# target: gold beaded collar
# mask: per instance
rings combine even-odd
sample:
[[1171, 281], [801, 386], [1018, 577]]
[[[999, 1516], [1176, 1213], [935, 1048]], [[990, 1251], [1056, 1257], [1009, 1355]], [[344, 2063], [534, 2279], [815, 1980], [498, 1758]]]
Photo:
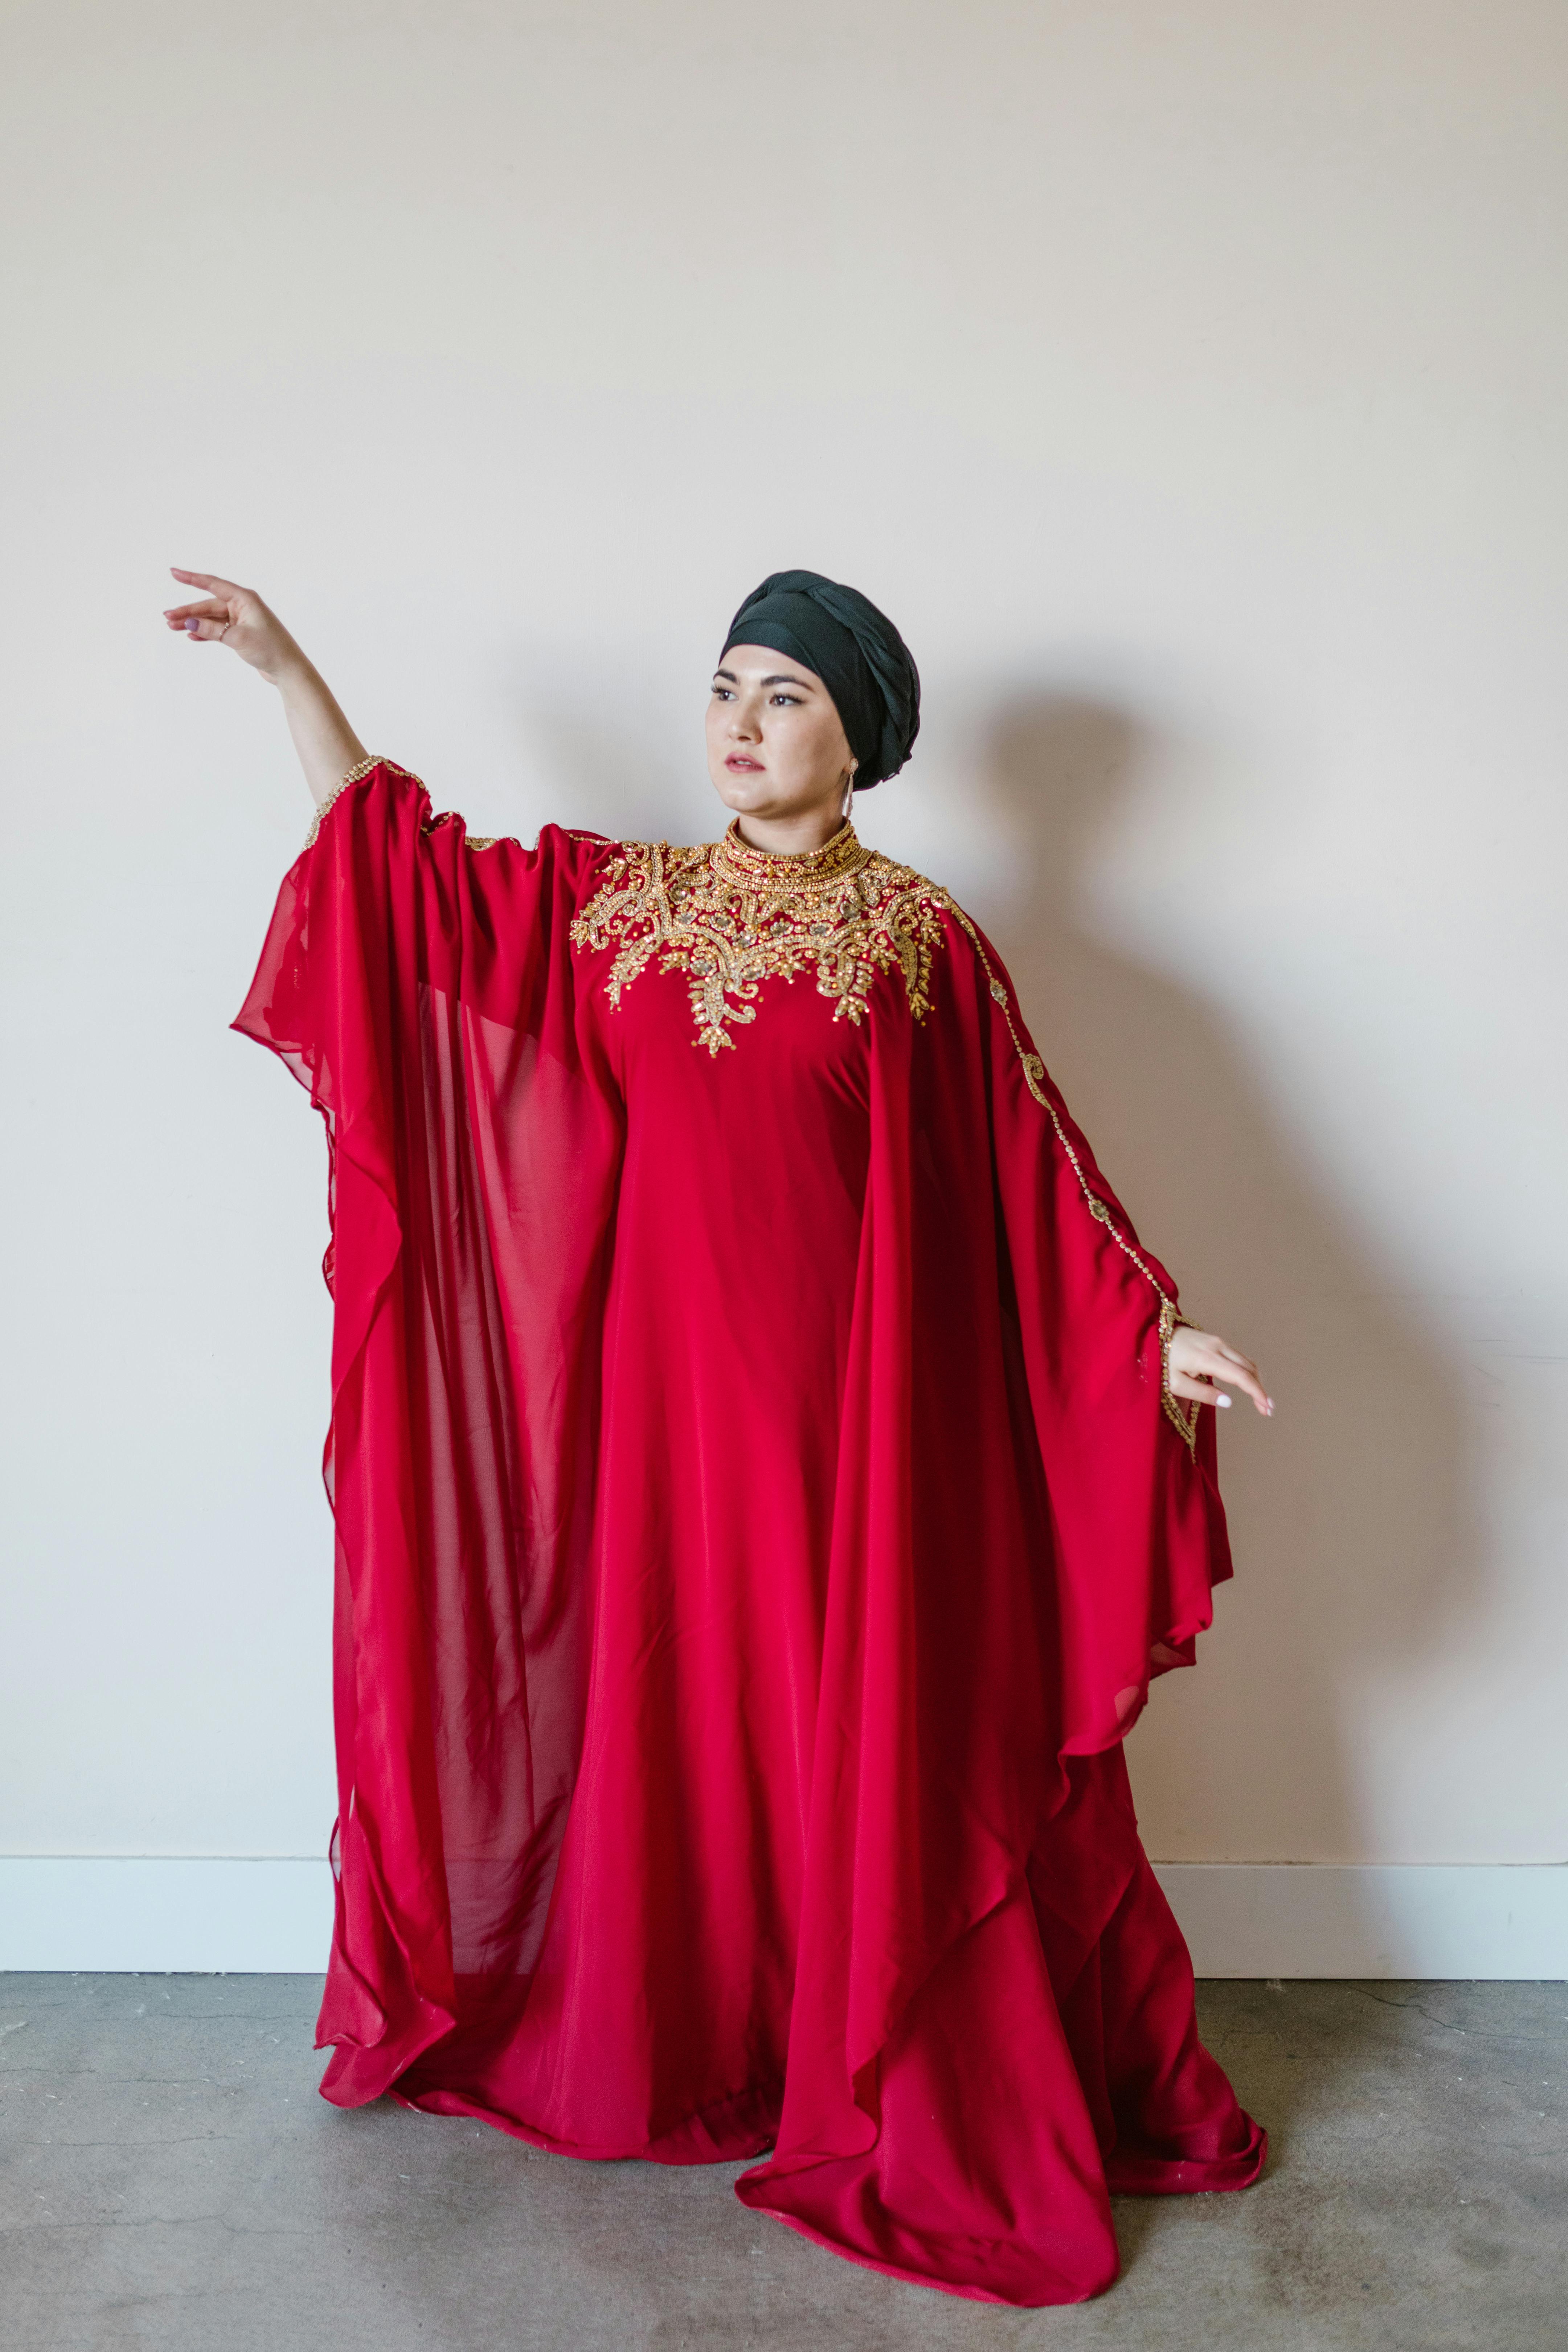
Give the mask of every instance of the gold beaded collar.
[[714, 1056], [733, 1046], [732, 1030], [754, 1024], [763, 981], [815, 971], [818, 992], [833, 1003], [835, 1018], [860, 1024], [878, 972], [900, 971], [914, 1017], [928, 1013], [931, 956], [943, 939], [940, 917], [947, 898], [921, 877], [861, 845], [847, 821], [827, 843], [814, 852], [777, 856], [745, 844], [734, 827], [719, 842], [690, 847], [633, 841], [611, 845], [595, 894], [572, 922], [571, 938], [578, 950], [616, 950], [603, 984], [613, 1006], [647, 965], [687, 972], [698, 1044]]
[[712, 867], [721, 878], [747, 891], [761, 891], [770, 898], [778, 893], [837, 887], [868, 865], [875, 854], [861, 844], [847, 818], [829, 841], [813, 852], [777, 854], [755, 847], [742, 839], [737, 818], [710, 850]]

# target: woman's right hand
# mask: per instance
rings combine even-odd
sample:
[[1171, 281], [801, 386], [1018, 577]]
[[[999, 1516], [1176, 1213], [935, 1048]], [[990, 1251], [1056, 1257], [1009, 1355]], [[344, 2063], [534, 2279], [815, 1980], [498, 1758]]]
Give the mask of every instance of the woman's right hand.
[[172, 567], [174, 578], [205, 592], [199, 599], [164, 611], [167, 626], [197, 641], [222, 643], [280, 689], [289, 727], [310, 791], [320, 806], [330, 799], [349, 770], [365, 761], [365, 751], [322, 678], [273, 613], [255, 593], [222, 578]]
[[255, 593], [222, 578], [171, 567], [175, 580], [205, 592], [200, 599], [164, 611], [167, 626], [197, 641], [221, 643], [277, 686], [289, 670], [307, 667], [300, 649], [273, 613]]

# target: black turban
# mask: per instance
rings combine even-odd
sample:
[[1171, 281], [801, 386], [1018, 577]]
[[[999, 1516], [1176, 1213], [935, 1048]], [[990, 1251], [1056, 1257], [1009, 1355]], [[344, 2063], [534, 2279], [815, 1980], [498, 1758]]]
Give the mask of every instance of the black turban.
[[739, 643], [769, 646], [808, 668], [824, 681], [836, 705], [856, 761], [855, 789], [868, 788], [903, 767], [919, 730], [920, 681], [916, 666], [897, 629], [863, 594], [811, 571], [793, 570], [772, 574], [742, 604], [728, 630], [723, 652]]

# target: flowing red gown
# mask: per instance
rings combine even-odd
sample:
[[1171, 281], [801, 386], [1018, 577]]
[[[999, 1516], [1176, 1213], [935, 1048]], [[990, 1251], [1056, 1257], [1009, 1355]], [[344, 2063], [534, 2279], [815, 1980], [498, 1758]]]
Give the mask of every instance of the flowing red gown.
[[1081, 2300], [1117, 2276], [1109, 2192], [1239, 2189], [1260, 2171], [1267, 2143], [1196, 2037], [1191, 1962], [1140, 1845], [1121, 1744], [1157, 1672], [1187, 1662], [1229, 1563], [1207, 1415], [1185, 1414], [1164, 1385], [1174, 1286], [1138, 1241], [1035, 1054], [996, 952], [944, 891], [842, 834], [811, 857], [774, 859], [737, 839], [681, 850], [545, 827], [536, 848], [473, 839], [401, 769], [377, 761], [350, 775], [288, 877], [239, 1027], [286, 1059], [326, 1117], [332, 1163], [333, 1405], [325, 1464], [337, 1528], [335, 1930], [320, 2028], [326, 2097], [476, 2116], [554, 2151], [685, 2163], [767, 2156], [736, 2183], [742, 2201], [889, 2274], [1016, 2305]]

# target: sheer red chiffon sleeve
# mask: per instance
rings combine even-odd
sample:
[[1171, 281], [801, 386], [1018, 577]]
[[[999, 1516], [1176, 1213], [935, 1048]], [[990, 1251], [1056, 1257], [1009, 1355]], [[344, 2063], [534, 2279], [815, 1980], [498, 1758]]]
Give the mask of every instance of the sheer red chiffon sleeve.
[[1194, 1661], [1195, 1635], [1212, 1623], [1212, 1587], [1233, 1573], [1217, 1481], [1214, 1412], [1169, 1395], [1164, 1349], [1180, 1317], [1176, 1284], [1139, 1237], [1036, 1051], [1002, 962], [980, 930], [964, 920], [974, 950], [971, 970], [984, 990], [992, 1133], [1000, 1216], [1049, 1516], [1048, 1572], [1057, 1732], [1063, 1753], [1096, 1753], [1121, 1739], [1142, 1709], [1152, 1676]]
[[546, 826], [536, 849], [468, 841], [460, 817], [433, 818], [424, 787], [392, 763], [375, 762], [340, 789], [283, 885], [254, 983], [236, 1026], [283, 1057], [326, 1118], [331, 1165], [332, 1407], [324, 1467], [336, 1525], [337, 1920], [318, 2040], [337, 2045], [322, 2089], [345, 2105], [375, 2095], [451, 2024], [461, 1979], [525, 1967], [541, 1933], [580, 1748], [590, 1596], [588, 1573], [601, 1309], [621, 1128], [619, 1098], [578, 1018], [568, 927], [580, 876], [602, 845]]

